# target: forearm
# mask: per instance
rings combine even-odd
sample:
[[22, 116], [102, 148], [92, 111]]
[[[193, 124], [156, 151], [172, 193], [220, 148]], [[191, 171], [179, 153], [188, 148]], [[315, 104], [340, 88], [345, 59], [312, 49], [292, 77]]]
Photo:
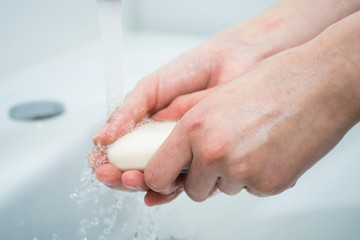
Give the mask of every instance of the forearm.
[[332, 25], [317, 37], [307, 44], [300, 47], [312, 55], [316, 55], [316, 59], [313, 63], [313, 67], [319, 76], [321, 76], [319, 83], [320, 89], [327, 89], [324, 92], [327, 96], [325, 103], [328, 104], [336, 105], [335, 110], [332, 115], [339, 117], [347, 122], [343, 126], [351, 127], [360, 121], [360, 23], [360, 11], [355, 13]]
[[[330, 38], [330, 44], [334, 46], [334, 52], [339, 55], [339, 59], [344, 62], [344, 76], [343, 80], [347, 83], [348, 90], [349, 108], [353, 108], [355, 123], [358, 123], [360, 120], [360, 23], [360, 10], [350, 16], [335, 24], [329, 28], [326, 32]], [[326, 36], [324, 36], [324, 41], [326, 40]]]
[[280, 0], [279, 2], [260, 14], [234, 27], [239, 34], [235, 37], [240, 41], [253, 46], [255, 57], [258, 61], [267, 57], [282, 51], [302, 44], [312, 39], [329, 26], [336, 22], [353, 13], [360, 10], [360, 1], [356, 0]]

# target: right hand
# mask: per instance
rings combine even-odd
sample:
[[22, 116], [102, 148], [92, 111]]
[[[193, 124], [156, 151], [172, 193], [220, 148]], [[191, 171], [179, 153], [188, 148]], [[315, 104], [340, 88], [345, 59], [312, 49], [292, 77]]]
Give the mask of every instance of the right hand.
[[[333, 1], [329, 2], [329, 8], [324, 10], [323, 1], [311, 2], [304, 0], [298, 0], [293, 4], [288, 1], [281, 1], [258, 16], [222, 32], [203, 44], [187, 52], [178, 58], [141, 80], [136, 87], [127, 97], [123, 106], [116, 109], [104, 127], [97, 133], [93, 139], [95, 147], [88, 157], [90, 165], [96, 170], [96, 177], [107, 186], [115, 189], [135, 191], [137, 190], [148, 191], [141, 172], [135, 171], [120, 172], [116, 167], [108, 163], [106, 156], [106, 146], [110, 144], [128, 132], [147, 115], [157, 120], [176, 120], [181, 118], [186, 112], [214, 90], [217, 86], [232, 80], [251, 68], [258, 62], [267, 57], [284, 50], [301, 44], [311, 39], [329, 25], [356, 10], [358, 1], [354, 1], [354, 4], [342, 4], [334, 9]], [[311, 14], [317, 16], [319, 9], [327, 11], [322, 18], [311, 18]], [[307, 19], [314, 19], [311, 25], [308, 24]], [[292, 31], [296, 28], [305, 29], [302, 31]]]
[[123, 105], [115, 110], [107, 122], [99, 132], [94, 136], [93, 140], [95, 147], [88, 157], [90, 166], [95, 170], [97, 179], [109, 187], [117, 190], [138, 191], [147, 191], [148, 188], [144, 182], [142, 173], [136, 170], [132, 171], [122, 172], [113, 165], [108, 163], [106, 156], [106, 147], [131, 130], [147, 115], [158, 121], [175, 120], [179, 120], [187, 111], [212, 92], [218, 86], [231, 80], [240, 75], [253, 66], [260, 60], [256, 58], [256, 48], [253, 49], [243, 41], [238, 42], [232, 37], [237, 29], [234, 28], [224, 31], [208, 41], [190, 50], [178, 58], [141, 80], [137, 85], [133, 91], [128, 94]]

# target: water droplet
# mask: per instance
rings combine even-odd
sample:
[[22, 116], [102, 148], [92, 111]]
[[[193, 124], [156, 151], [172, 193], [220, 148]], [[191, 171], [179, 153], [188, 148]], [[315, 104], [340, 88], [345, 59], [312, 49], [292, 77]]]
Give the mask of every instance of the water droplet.
[[78, 196], [78, 194], [76, 193], [72, 193], [70, 196], [71, 199], [76, 199]]
[[99, 223], [99, 218], [96, 217], [92, 220], [91, 224], [94, 225], [98, 225]]
[[110, 228], [106, 228], [102, 231], [107, 235], [109, 235], [111, 233], [111, 229]]
[[123, 201], [118, 201], [117, 200], [116, 205], [117, 210], [121, 210], [124, 206], [124, 205]]

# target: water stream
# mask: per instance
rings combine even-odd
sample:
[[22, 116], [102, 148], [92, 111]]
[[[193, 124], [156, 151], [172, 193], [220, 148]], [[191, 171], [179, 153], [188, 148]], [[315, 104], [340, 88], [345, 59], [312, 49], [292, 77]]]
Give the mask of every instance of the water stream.
[[[144, 193], [132, 193], [110, 190], [97, 181], [90, 169], [81, 173], [80, 184], [70, 196], [75, 201], [79, 208], [83, 208], [92, 209], [91, 214], [80, 220], [78, 234], [82, 240], [95, 239], [101, 240], [116, 239], [127, 239], [140, 240], [144, 239], [149, 240], [155, 240], [159, 239], [157, 232], [157, 224], [154, 213], [160, 210], [156, 207], [150, 208], [144, 205], [143, 198]], [[97, 0], [98, 8], [99, 22], [103, 44], [105, 83], [107, 110], [108, 115], [123, 102], [123, 89], [121, 67], [121, 0]]]
[[106, 95], [107, 112], [109, 116], [117, 106], [121, 105], [123, 98], [123, 87], [121, 67], [121, 50], [122, 36], [121, 13], [121, 0], [97, 0], [99, 24], [102, 38], [103, 48], [105, 89]]

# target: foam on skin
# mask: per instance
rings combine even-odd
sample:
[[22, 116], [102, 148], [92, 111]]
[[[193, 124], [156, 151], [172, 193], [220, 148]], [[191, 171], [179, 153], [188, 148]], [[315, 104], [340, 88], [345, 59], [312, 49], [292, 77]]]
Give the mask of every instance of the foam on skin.
[[107, 153], [108, 161], [117, 167], [122, 171], [133, 170], [138, 170], [143, 171], [147, 163], [155, 152], [170, 134], [177, 122], [158, 122], [152, 121], [142, 125], [131, 132], [127, 134], [120, 138], [108, 147]]

